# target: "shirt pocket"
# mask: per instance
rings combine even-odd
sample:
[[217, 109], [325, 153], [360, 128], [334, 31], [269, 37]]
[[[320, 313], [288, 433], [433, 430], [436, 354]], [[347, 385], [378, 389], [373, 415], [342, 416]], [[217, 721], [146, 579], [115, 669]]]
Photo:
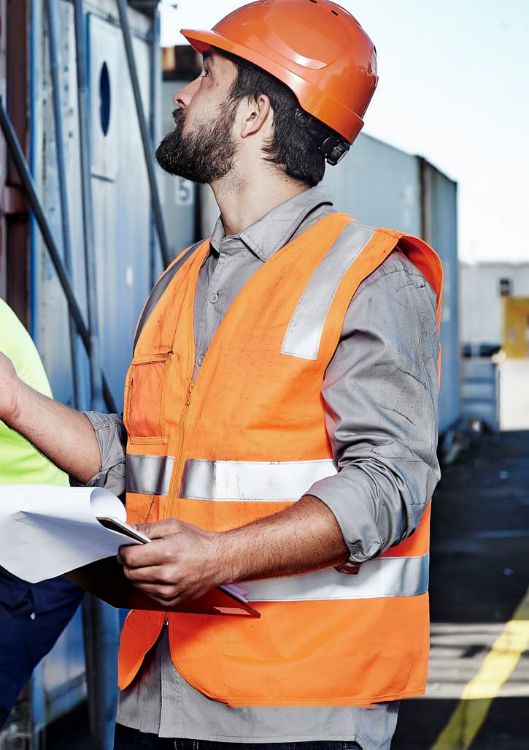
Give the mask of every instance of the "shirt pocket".
[[127, 375], [125, 390], [124, 421], [130, 441], [137, 443], [166, 443], [165, 399], [167, 388], [167, 374], [168, 366], [172, 356], [172, 351], [158, 354], [146, 355], [137, 358], [132, 362]]

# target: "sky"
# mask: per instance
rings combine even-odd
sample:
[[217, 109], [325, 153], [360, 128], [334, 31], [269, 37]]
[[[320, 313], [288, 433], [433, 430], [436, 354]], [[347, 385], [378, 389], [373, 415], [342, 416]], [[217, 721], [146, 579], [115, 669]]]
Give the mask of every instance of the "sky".
[[[459, 184], [459, 257], [466, 261], [496, 260], [529, 261], [529, 234], [526, 230], [526, 217], [529, 212], [529, 0], [384, 0], [343, 0], [339, 3], [356, 17], [374, 41], [378, 52], [379, 85], [365, 117], [364, 132], [410, 153], [422, 155]], [[167, 0], [162, 9], [162, 43], [165, 47], [186, 42], [177, 30], [183, 27], [209, 28], [227, 13], [245, 3], [232, 0]]]

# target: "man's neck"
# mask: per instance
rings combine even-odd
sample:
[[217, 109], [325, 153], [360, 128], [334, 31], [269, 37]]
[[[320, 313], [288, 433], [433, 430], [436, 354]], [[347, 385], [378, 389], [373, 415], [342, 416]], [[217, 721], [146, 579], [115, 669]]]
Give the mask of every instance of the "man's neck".
[[258, 175], [236, 176], [232, 174], [219, 182], [211, 184], [220, 212], [226, 235], [236, 235], [265, 215], [273, 209], [284, 202], [307, 189], [307, 185], [271, 170], [267, 170]]

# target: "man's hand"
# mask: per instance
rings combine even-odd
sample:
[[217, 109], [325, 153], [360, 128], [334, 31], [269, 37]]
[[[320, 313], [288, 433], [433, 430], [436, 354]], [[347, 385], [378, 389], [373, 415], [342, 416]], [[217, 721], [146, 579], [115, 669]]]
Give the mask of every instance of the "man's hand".
[[19, 392], [21, 382], [18, 377], [13, 363], [4, 354], [0, 353], [0, 420], [10, 423], [17, 413], [18, 409]]
[[35, 390], [19, 378], [12, 361], [0, 352], [0, 419], [28, 440], [57, 466], [82, 483], [86, 483], [101, 468], [101, 456], [95, 432], [90, 422], [82, 412], [75, 411]]
[[164, 606], [169, 607], [200, 597], [216, 585], [287, 575], [293, 575], [343, 564], [347, 561], [349, 554], [338, 523], [330, 509], [315, 497], [305, 496], [289, 508], [239, 528], [217, 533], [208, 532], [191, 524], [171, 519], [151, 524], [137, 525], [138, 529], [154, 540], [144, 545], [120, 547], [120, 557], [124, 565], [125, 574], [137, 588]]
[[171, 607], [189, 600], [198, 598], [222, 581], [220, 574], [219, 535], [206, 531], [190, 524], [173, 519], [168, 519], [157, 523], [137, 525], [137, 528], [154, 541], [144, 545], [120, 547], [120, 557], [124, 566], [124, 572], [136, 588], [166, 607]]

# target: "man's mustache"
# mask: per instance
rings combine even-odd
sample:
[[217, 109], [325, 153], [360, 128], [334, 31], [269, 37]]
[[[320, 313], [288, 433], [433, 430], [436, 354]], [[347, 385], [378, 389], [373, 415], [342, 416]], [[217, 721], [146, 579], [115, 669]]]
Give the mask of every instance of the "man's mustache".
[[175, 125], [179, 125], [183, 123], [185, 116], [184, 112], [182, 108], [175, 108], [172, 113], [172, 117], [175, 124]]

